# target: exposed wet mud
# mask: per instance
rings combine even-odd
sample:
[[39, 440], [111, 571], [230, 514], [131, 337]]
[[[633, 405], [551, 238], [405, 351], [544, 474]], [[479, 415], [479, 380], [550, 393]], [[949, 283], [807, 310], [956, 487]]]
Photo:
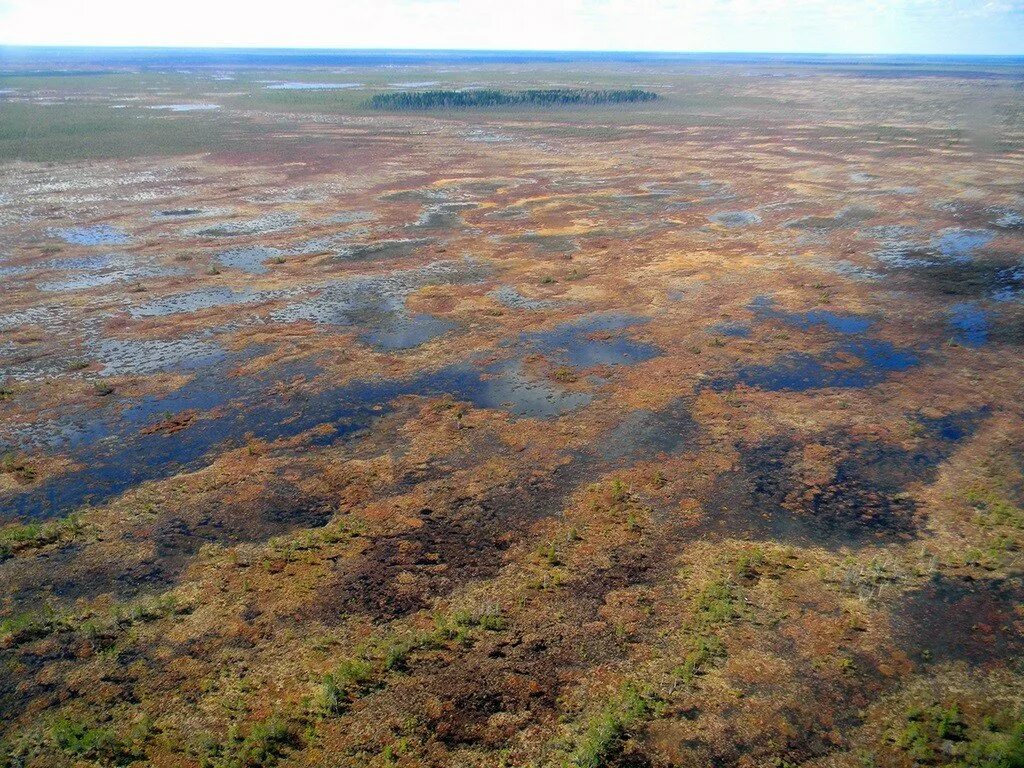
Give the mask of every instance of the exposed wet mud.
[[839, 435], [803, 442], [792, 436], [782, 436], [740, 448], [738, 467], [719, 476], [705, 504], [707, 527], [727, 534], [742, 533], [784, 541], [855, 547], [878, 541], [897, 541], [912, 538], [922, 524], [912, 490], [933, 480], [941, 463], [976, 429], [988, 411], [980, 410], [921, 422], [927, 432], [914, 449]]
[[961, 661], [980, 666], [992, 666], [1020, 660], [1024, 651], [1024, 580], [1018, 578], [973, 580], [937, 575], [920, 589], [902, 597], [892, 613], [893, 629], [904, 651], [920, 664]]
[[597, 444], [600, 455], [605, 461], [636, 460], [647, 460], [662, 454], [670, 454], [684, 448], [696, 437], [698, 426], [690, 414], [687, 401], [679, 399], [660, 411], [637, 410], [629, 414], [615, 427], [600, 438]]
[[578, 457], [572, 463], [558, 467], [546, 478], [526, 478], [491, 490], [482, 498], [465, 497], [441, 498], [419, 511], [419, 525], [403, 532], [375, 539], [353, 568], [343, 564], [336, 587], [321, 598], [316, 611], [322, 619], [338, 618], [352, 612], [366, 614], [378, 620], [393, 619], [428, 606], [435, 597], [442, 596], [461, 585], [493, 576], [504, 566], [503, 552], [513, 545], [528, 539], [530, 522], [559, 513], [566, 497], [578, 483], [588, 461]]

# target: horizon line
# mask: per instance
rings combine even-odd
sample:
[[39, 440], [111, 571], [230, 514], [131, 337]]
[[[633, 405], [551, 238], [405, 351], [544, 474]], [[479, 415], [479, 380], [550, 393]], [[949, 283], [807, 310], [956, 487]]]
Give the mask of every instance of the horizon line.
[[739, 55], [756, 56], [836, 56], [869, 57], [894, 56], [898, 57], [981, 58], [1024, 59], [1024, 53], [993, 53], [885, 51], [878, 52], [854, 51], [787, 50], [674, 50], [646, 49], [474, 48], [340, 47], [273, 45], [197, 45], [193, 44], [139, 45], [88, 43], [63, 44], [59, 43], [7, 43], [0, 41], [0, 49], [92, 51], [175, 51], [278, 52], [335, 52], [377, 54], [411, 53], [416, 54], [449, 54], [456, 53], [479, 54], [578, 54], [700, 56], [712, 55], [731, 56]]

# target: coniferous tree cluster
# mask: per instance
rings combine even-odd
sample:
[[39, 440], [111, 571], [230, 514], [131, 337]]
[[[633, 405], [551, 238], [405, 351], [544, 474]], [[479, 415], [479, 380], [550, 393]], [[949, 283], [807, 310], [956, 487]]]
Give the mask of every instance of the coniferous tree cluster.
[[481, 108], [505, 106], [547, 106], [617, 104], [655, 101], [659, 96], [654, 92], [635, 88], [611, 90], [560, 89], [531, 89], [519, 91], [504, 91], [492, 89], [407, 91], [377, 94], [368, 101], [368, 106], [374, 109], [399, 110], [416, 110]]

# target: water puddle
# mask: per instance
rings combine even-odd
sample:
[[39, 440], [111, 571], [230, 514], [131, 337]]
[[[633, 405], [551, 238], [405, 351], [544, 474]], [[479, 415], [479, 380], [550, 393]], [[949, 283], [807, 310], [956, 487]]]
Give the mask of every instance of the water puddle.
[[90, 246], [121, 245], [129, 242], [130, 238], [124, 231], [109, 225], [97, 225], [81, 227], [55, 228], [48, 230], [50, 234], [59, 238], [70, 244]]
[[989, 321], [989, 312], [974, 302], [966, 302], [953, 305], [949, 311], [948, 325], [954, 333], [954, 338], [958, 343], [971, 347], [981, 347], [988, 343], [990, 330]]
[[989, 243], [995, 237], [993, 232], [986, 230], [969, 230], [954, 228], [943, 230], [924, 243], [906, 239], [903, 233], [915, 231], [897, 227], [868, 230], [864, 234], [873, 232], [875, 237], [883, 241], [883, 247], [871, 254], [878, 260], [887, 266], [899, 269], [921, 267], [930, 267], [950, 262], [965, 263], [973, 259], [976, 251]]
[[232, 209], [228, 208], [180, 208], [176, 209], [167, 209], [154, 212], [153, 217], [160, 219], [181, 219], [204, 218], [219, 216], [226, 216], [232, 214]]
[[280, 322], [307, 322], [343, 326], [365, 325], [370, 328], [405, 314], [405, 300], [413, 292], [427, 286], [436, 285], [452, 285], [480, 282], [488, 270], [469, 260], [460, 262], [450, 261], [432, 263], [420, 268], [397, 271], [381, 275], [360, 275], [325, 286], [314, 296], [290, 303], [285, 307], [271, 312], [271, 319]]
[[752, 331], [751, 326], [741, 323], [719, 323], [709, 328], [709, 333], [728, 337], [739, 338], [750, 338]]
[[709, 220], [713, 223], [722, 225], [728, 228], [740, 228], [760, 224], [762, 220], [761, 216], [754, 212], [750, 211], [723, 211], [710, 216]]
[[282, 90], [303, 91], [310, 90], [314, 91], [325, 90], [340, 90], [358, 88], [362, 87], [362, 83], [343, 83], [313, 82], [276, 82], [265, 86], [269, 90]]
[[781, 355], [769, 364], [757, 364], [742, 366], [732, 373], [713, 380], [710, 385], [714, 391], [728, 391], [741, 384], [753, 388], [768, 391], [789, 391], [798, 392], [827, 388], [862, 388], [881, 383], [891, 374], [904, 371], [918, 364], [918, 358], [911, 352], [880, 340], [865, 339], [837, 344], [820, 356], [797, 352]]
[[182, 209], [169, 209], [155, 212], [154, 216], [165, 218], [187, 218], [199, 216], [204, 213], [204, 209], [194, 208], [186, 208]]
[[941, 464], [955, 451], [960, 440], [974, 432], [987, 410], [959, 412], [935, 420], [919, 419], [926, 431], [913, 449], [871, 440], [856, 439], [846, 435], [822, 435], [820, 441], [801, 442], [787, 435], [740, 447], [738, 465], [718, 477], [706, 504], [708, 528], [727, 535], [744, 534], [784, 541], [810, 542], [832, 546], [862, 546], [874, 540], [908, 539], [915, 534], [919, 525], [917, 503], [907, 491], [933, 481]]
[[417, 239], [405, 239], [383, 240], [346, 246], [338, 255], [337, 259], [346, 262], [405, 258], [413, 255], [420, 249], [438, 242], [433, 238], [419, 238]]
[[281, 257], [283, 252], [276, 248], [261, 246], [249, 246], [229, 250], [216, 255], [217, 262], [226, 267], [240, 270], [252, 274], [263, 274], [269, 271], [265, 263], [271, 259]]
[[542, 253], [570, 253], [578, 250], [578, 245], [574, 237], [567, 235], [547, 235], [535, 233], [528, 233], [512, 238], [512, 242], [533, 245]]
[[993, 240], [996, 235], [988, 230], [968, 230], [956, 228], [951, 228], [941, 232], [932, 239], [931, 247], [943, 257], [955, 261], [968, 261], [974, 257], [975, 251], [983, 247]]
[[422, 189], [414, 189], [402, 190], [385, 194], [380, 197], [380, 200], [385, 202], [408, 203], [416, 203], [425, 205], [447, 201], [450, 197], [446, 191], [438, 189], [426, 188]]
[[796, 229], [818, 231], [833, 231], [845, 228], [856, 227], [876, 216], [877, 212], [873, 209], [856, 206], [851, 206], [843, 209], [831, 217], [815, 216], [807, 216], [788, 222], [784, 226]]
[[444, 231], [462, 229], [467, 225], [461, 215], [461, 211], [470, 210], [479, 207], [474, 203], [444, 203], [426, 207], [416, 222], [407, 228], [424, 231]]
[[199, 370], [225, 360], [225, 352], [219, 344], [202, 337], [185, 337], [171, 340], [151, 339], [144, 340], [128, 339], [101, 339], [89, 347], [90, 357], [103, 365], [100, 376], [145, 375], [166, 371], [186, 372]]
[[[367, 380], [289, 396], [280, 394], [278, 383], [301, 376], [308, 379], [316, 374], [315, 366], [298, 364], [247, 377], [230, 377], [226, 365], [237, 361], [229, 359], [219, 366], [206, 366], [200, 376], [168, 396], [147, 398], [118, 415], [107, 415], [104, 424], [82, 432], [87, 436], [71, 454], [88, 467], [48, 481], [39, 489], [2, 498], [0, 509], [4, 518], [61, 515], [86, 502], [99, 503], [145, 481], [166, 477], [207, 463], [213, 451], [237, 444], [249, 436], [268, 441], [293, 436], [325, 424], [334, 428], [318, 435], [313, 442], [321, 446], [344, 439], [370, 427], [375, 420], [393, 409], [395, 399], [407, 396], [433, 397], [447, 395], [483, 408], [500, 408], [518, 417], [553, 418], [588, 404], [591, 398], [589, 394], [564, 391], [545, 380], [535, 380], [524, 374], [519, 361], [505, 361], [481, 368], [468, 362], [402, 379]], [[184, 428], [168, 433], [150, 427], [189, 408], [203, 413]]]
[[217, 104], [207, 103], [183, 103], [179, 104], [154, 105], [147, 107], [152, 110], [161, 110], [179, 113], [190, 112], [200, 112], [220, 110], [221, 106]]
[[663, 352], [654, 345], [634, 339], [622, 332], [647, 322], [644, 318], [628, 315], [614, 314], [591, 314], [574, 321], [560, 325], [548, 331], [525, 333], [520, 338], [520, 343], [542, 354], [550, 360], [581, 368], [599, 366], [632, 365], [660, 356]]
[[1016, 231], [1024, 229], [1024, 214], [1014, 210], [1005, 210], [992, 224], [1000, 229]]
[[250, 236], [271, 233], [291, 228], [298, 225], [301, 220], [300, 215], [290, 212], [278, 212], [247, 220], [227, 221], [208, 226], [187, 230], [182, 233], [187, 236], [198, 237], [227, 237]]
[[601, 437], [598, 443], [601, 458], [606, 461], [627, 461], [650, 460], [662, 454], [671, 454], [681, 449], [695, 437], [698, 427], [692, 417], [685, 401], [678, 399], [659, 411], [639, 410], [633, 411], [616, 426]]
[[766, 296], [758, 296], [750, 303], [750, 308], [759, 320], [777, 320], [784, 324], [804, 330], [808, 330], [814, 327], [823, 327], [829, 330], [843, 334], [859, 334], [868, 330], [872, 324], [871, 320], [853, 314], [840, 314], [827, 310], [812, 310], [805, 312], [789, 312], [775, 308], [774, 300]]
[[326, 224], [339, 225], [358, 223], [368, 221], [374, 219], [374, 214], [367, 211], [349, 210], [347, 211], [341, 211], [331, 215], [324, 220]]
[[187, 269], [180, 267], [168, 267], [133, 263], [130, 257], [114, 254], [50, 261], [41, 266], [57, 271], [74, 273], [59, 279], [39, 282], [36, 287], [45, 292], [58, 292], [89, 289], [119, 283], [136, 281], [147, 278], [173, 276], [187, 274]]
[[228, 305], [235, 305], [269, 301], [282, 298], [289, 294], [285, 291], [268, 291], [258, 292], [247, 288], [237, 291], [229, 287], [212, 287], [194, 291], [161, 297], [144, 305], [129, 308], [128, 313], [135, 319], [185, 313], [191, 313]]
[[396, 351], [414, 348], [443, 335], [456, 328], [456, 323], [424, 313], [391, 315], [382, 323], [376, 325], [373, 330], [361, 335], [361, 340], [379, 349], [387, 351]]
[[556, 307], [556, 302], [550, 300], [530, 299], [524, 296], [512, 286], [501, 286], [489, 292], [487, 296], [494, 299], [503, 305], [511, 309], [519, 309], [535, 311]]

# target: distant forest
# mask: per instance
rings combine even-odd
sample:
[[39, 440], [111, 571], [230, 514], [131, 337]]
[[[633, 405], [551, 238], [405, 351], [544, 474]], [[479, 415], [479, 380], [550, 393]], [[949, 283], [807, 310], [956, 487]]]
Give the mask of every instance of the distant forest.
[[505, 91], [489, 89], [469, 90], [440, 90], [408, 91], [377, 94], [367, 102], [372, 109], [399, 110], [419, 110], [465, 108], [482, 108], [504, 106], [546, 106], [616, 104], [654, 101], [659, 98], [657, 93], [640, 89], [593, 90], [575, 89], [531, 89], [519, 91]]

